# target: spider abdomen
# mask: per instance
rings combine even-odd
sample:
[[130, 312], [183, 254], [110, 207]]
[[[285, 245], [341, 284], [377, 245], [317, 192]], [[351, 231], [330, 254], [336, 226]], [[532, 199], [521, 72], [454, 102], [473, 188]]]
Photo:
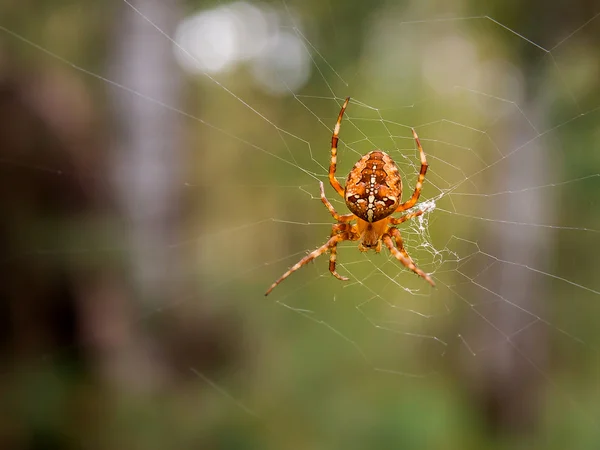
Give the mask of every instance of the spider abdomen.
[[377, 222], [392, 214], [400, 204], [402, 189], [402, 181], [397, 166], [390, 156], [384, 152], [376, 150], [364, 155], [354, 166], [347, 178], [344, 195], [346, 204], [350, 211], [358, 217], [368, 222]]

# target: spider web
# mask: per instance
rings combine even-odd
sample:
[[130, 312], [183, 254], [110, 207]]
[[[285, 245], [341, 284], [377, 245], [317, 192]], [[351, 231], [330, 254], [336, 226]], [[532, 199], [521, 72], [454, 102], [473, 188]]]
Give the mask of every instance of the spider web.
[[[284, 88], [274, 96], [255, 94], [256, 86], [238, 81], [231, 73], [211, 73], [193, 52], [156, 24], [151, 11], [122, 0], [139, 25], [171, 43], [184, 67], [196, 69], [193, 87], [203, 92], [203, 108], [171, 106], [30, 38], [27, 32], [0, 24], [0, 29], [21, 49], [125, 97], [176, 115], [189, 134], [193, 169], [180, 181], [189, 197], [203, 199], [185, 222], [186, 236], [168, 247], [192, 255], [180, 274], [192, 291], [160, 305], [141, 305], [137, 322], [144, 325], [159, 318], [176, 323], [202, 303], [207, 310], [234, 310], [243, 316], [255, 344], [265, 349], [239, 375], [213, 376], [192, 365], [187, 373], [212, 389], [210, 424], [225, 423], [231, 407], [268, 422], [282, 408], [273, 398], [302, 395], [315, 379], [328, 390], [328, 401], [340, 408], [362, 397], [349, 393], [358, 372], [366, 383], [380, 383], [385, 396], [404, 385], [421, 392], [445, 379], [453, 360], [463, 376], [481, 383], [504, 369], [506, 350], [547, 385], [547, 403], [576, 417], [567, 426], [584, 423], [597, 430], [598, 359], [594, 317], [598, 314], [597, 250], [600, 230], [596, 211], [600, 163], [593, 149], [599, 133], [600, 93], [597, 81], [600, 64], [593, 50], [598, 41], [598, 13], [592, 11], [585, 19], [547, 42], [538, 42], [492, 15], [454, 15], [446, 17], [416, 6], [404, 9], [382, 4], [363, 25], [368, 31], [361, 58], [348, 68], [335, 56], [352, 40], [340, 23], [329, 30], [334, 44], [322, 44], [308, 25], [312, 13], [297, 2], [274, 3], [268, 11], [278, 17], [278, 29], [296, 38], [308, 59], [312, 76], [305, 86], [292, 89], [285, 77], [274, 77]], [[384, 249], [380, 254], [359, 252], [355, 243], [343, 243], [338, 248], [338, 271], [351, 279], [343, 284], [328, 273], [326, 255], [289, 277], [265, 301], [263, 292], [280, 274], [327, 239], [333, 220], [320, 202], [318, 181], [327, 182], [330, 135], [342, 102], [346, 95], [352, 96], [340, 133], [337, 175], [341, 182], [361, 155], [376, 148], [386, 151], [398, 164], [404, 183], [404, 200], [414, 188], [420, 166], [410, 127], [417, 129], [430, 166], [418, 206], [425, 214], [400, 226], [406, 249], [418, 266], [435, 278], [435, 289], [406, 269]], [[88, 245], [75, 250], [83, 255], [128, 251], [128, 244], [107, 248]], [[26, 166], [59, 177], [74, 177], [68, 167]], [[347, 212], [343, 202], [327, 184], [326, 194], [339, 213]], [[90, 167], [86, 175], [108, 181], [108, 176]], [[59, 254], [68, 251], [34, 248], [34, 252]], [[526, 56], [519, 60], [508, 50], [516, 48]], [[18, 159], [0, 163], [14, 166]], [[548, 417], [549, 424], [563, 419]]]

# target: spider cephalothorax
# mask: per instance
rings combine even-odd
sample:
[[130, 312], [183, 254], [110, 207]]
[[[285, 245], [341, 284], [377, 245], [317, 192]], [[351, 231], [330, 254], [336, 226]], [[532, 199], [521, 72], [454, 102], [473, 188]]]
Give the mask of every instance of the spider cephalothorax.
[[[269, 294], [279, 283], [301, 267], [329, 250], [330, 254], [329, 270], [337, 278], [341, 280], [349, 279], [338, 274], [336, 268], [337, 243], [344, 241], [360, 241], [359, 250], [364, 251], [372, 249], [379, 253], [383, 243], [402, 264], [426, 280], [434, 287], [434, 282], [427, 274], [417, 267], [404, 248], [399, 229], [393, 226], [423, 214], [421, 209], [396, 218], [390, 216], [396, 212], [403, 212], [415, 206], [419, 197], [428, 166], [425, 155], [416, 132], [412, 128], [412, 133], [420, 153], [421, 168], [414, 192], [408, 201], [401, 203], [402, 181], [396, 164], [387, 153], [378, 150], [372, 151], [362, 157], [354, 166], [347, 178], [344, 189], [335, 177], [337, 162], [337, 147], [342, 118], [350, 99], [348, 96], [341, 109], [332, 135], [331, 157], [329, 171], [329, 181], [338, 194], [342, 196], [351, 214], [341, 215], [337, 213], [325, 195], [323, 183], [320, 183], [321, 199], [337, 223], [332, 226], [331, 236], [327, 242], [303, 258], [271, 285], [265, 295]], [[357, 224], [350, 224], [355, 220]]]

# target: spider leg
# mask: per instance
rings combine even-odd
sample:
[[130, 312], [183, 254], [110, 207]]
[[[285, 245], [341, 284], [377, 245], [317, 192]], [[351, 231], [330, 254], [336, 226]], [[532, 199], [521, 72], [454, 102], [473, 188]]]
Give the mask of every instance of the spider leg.
[[[342, 281], [346, 281], [350, 279], [341, 275], [336, 271], [337, 246], [338, 242], [334, 242], [330, 248], [329, 270], [333, 276]], [[348, 237], [345, 233], [344, 236], [346, 238]], [[341, 239], [344, 240], [350, 240], [348, 239]]]
[[342, 107], [337, 120], [333, 133], [332, 137], [331, 152], [331, 158], [329, 170], [329, 179], [330, 183], [335, 190], [343, 197], [344, 195], [344, 190], [340, 184], [335, 177], [336, 168], [337, 164], [337, 148], [339, 137], [339, 133], [344, 112], [349, 102], [350, 98], [351, 97], [347, 97]]
[[412, 197], [406, 202], [400, 205], [396, 210], [396, 212], [400, 212], [409, 209], [415, 205], [421, 193], [422, 185], [424, 181], [428, 166], [425, 154], [417, 134], [413, 128], [412, 130], [413, 136], [415, 140], [420, 153], [421, 167], [418, 179]]
[[407, 259], [412, 263], [414, 264], [414, 262], [410, 256], [407, 252], [404, 247], [402, 238], [399, 229], [391, 227], [388, 231], [390, 235], [394, 237], [396, 245], [398, 249], [406, 259]]
[[424, 272], [416, 266], [406, 251], [402, 252], [394, 246], [391, 238], [391, 234], [395, 236], [397, 242], [399, 241], [402, 249], [403, 249], [402, 238], [401, 238], [399, 230], [392, 227], [390, 227], [386, 233], [381, 237], [384, 243], [388, 248], [395, 258], [400, 261], [403, 265], [417, 274], [423, 278], [431, 284], [431, 286], [435, 286], [435, 284], [431, 278]]
[[397, 225], [402, 223], [408, 220], [419, 216], [423, 214], [425, 212], [421, 210], [417, 210], [419, 211], [416, 211], [398, 218], [390, 217], [389, 219], [389, 223], [393, 225]]
[[[308, 263], [324, 253], [329, 249], [335, 248], [338, 242], [345, 240], [349, 240], [349, 237], [347, 233], [343, 233], [339, 234], [336, 234], [329, 239], [325, 244], [308, 254], [293, 266], [271, 285], [265, 294], [266, 296], [279, 284], [297, 270]], [[330, 259], [330, 269], [332, 268]], [[333, 268], [335, 272], [335, 262]], [[340, 277], [338, 273], [337, 277]]]
[[351, 221], [355, 216], [352, 214], [341, 215], [336, 212], [333, 206], [326, 197], [325, 195], [323, 182], [320, 182], [320, 187], [321, 199], [329, 211], [336, 221], [344, 223]]

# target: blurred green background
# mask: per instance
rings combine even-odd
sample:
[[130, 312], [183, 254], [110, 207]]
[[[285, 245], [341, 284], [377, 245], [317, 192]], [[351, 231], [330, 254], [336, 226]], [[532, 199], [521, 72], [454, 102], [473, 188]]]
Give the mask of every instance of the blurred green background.
[[[0, 449], [378, 449], [553, 448], [594, 449], [600, 447], [599, 267], [600, 201], [600, 7], [595, 1], [336, 1], [208, 2], [175, 0], [52, 0], [3, 2], [0, 11]], [[401, 225], [408, 253], [437, 281], [435, 290], [394, 261], [387, 252], [360, 254], [355, 243], [342, 244], [338, 254], [339, 272], [351, 278], [344, 284], [328, 274], [326, 255], [289, 277], [265, 299], [266, 287], [305, 254], [325, 241], [333, 220], [319, 200], [318, 180], [327, 181], [331, 132], [344, 97], [352, 96], [340, 134], [338, 177], [342, 181], [360, 155], [379, 147], [396, 159], [404, 180], [406, 200], [420, 170], [410, 127], [417, 129], [430, 165], [421, 199], [435, 205], [423, 218]], [[346, 207], [327, 184], [326, 193], [341, 214]]]

